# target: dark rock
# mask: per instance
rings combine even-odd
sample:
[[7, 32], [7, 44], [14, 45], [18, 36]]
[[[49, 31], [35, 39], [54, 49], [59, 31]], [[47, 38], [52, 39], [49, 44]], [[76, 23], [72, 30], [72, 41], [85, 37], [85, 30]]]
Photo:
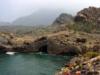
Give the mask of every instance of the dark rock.
[[37, 52], [34, 48], [34, 44], [33, 46], [31, 45], [21, 45], [23, 46], [19, 46], [13, 47], [13, 51], [18, 52]]
[[84, 38], [76, 38], [76, 42], [79, 43], [86, 43], [88, 41]]
[[96, 72], [88, 72], [87, 75], [100, 75], [99, 72], [95, 71]]
[[0, 45], [0, 53], [5, 53], [6, 52], [6, 48], [5, 47]]
[[96, 45], [94, 45], [92, 49], [94, 50], [92, 51], [100, 52], [100, 44]]
[[4, 53], [8, 51], [13, 51], [11, 46], [4, 45], [0, 44], [0, 53]]

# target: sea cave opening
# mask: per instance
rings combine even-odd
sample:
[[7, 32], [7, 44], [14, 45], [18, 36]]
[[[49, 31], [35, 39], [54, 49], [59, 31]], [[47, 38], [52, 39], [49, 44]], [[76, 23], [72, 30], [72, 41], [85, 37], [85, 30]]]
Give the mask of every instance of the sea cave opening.
[[40, 47], [39, 50], [41, 52], [48, 53], [47, 49], [48, 47], [48, 45], [44, 45]]

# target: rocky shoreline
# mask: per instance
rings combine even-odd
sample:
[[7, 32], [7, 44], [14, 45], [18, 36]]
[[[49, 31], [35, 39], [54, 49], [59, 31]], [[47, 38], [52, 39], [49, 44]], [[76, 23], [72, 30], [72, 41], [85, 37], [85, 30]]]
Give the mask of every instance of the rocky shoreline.
[[67, 63], [63, 68], [62, 67], [60, 71], [55, 74], [56, 75], [100, 75], [100, 55], [93, 58], [89, 59], [84, 58], [86, 59], [83, 58], [85, 57], [75, 57], [71, 59], [69, 63]]
[[100, 38], [99, 40], [100, 35], [98, 34], [99, 35], [95, 34], [91, 34], [83, 32], [66, 31], [61, 31], [61, 32], [54, 33], [46, 35], [47, 36], [42, 36], [35, 38], [31, 36], [25, 36], [21, 37], [15, 36], [13, 33], [11, 36], [11, 33], [0, 33], [0, 52], [6, 52], [10, 51], [17, 52], [44, 52], [50, 54], [62, 55], [65, 54], [69, 53], [74, 55], [79, 54], [85, 53], [85, 52], [89, 51], [93, 51], [100, 52]]
[[[49, 54], [62, 55], [66, 54], [67, 55], [69, 54], [73, 56], [73, 55], [77, 55], [78, 56], [73, 58], [60, 70], [62, 71], [58, 71], [55, 75], [98, 75], [100, 74], [99, 70], [100, 72], [100, 38], [99, 40], [100, 35], [98, 34], [91, 34], [83, 32], [67, 31], [62, 31], [58, 32], [46, 35], [47, 36], [42, 36], [33, 38], [32, 36], [25, 36], [21, 37], [17, 36], [14, 34], [9, 33], [5, 33], [1, 32], [0, 35], [0, 53], [11, 52], [26, 52], [24, 53], [31, 52], [44, 52]], [[94, 53], [91, 53], [92, 51]], [[88, 53], [89, 51], [90, 53]]]

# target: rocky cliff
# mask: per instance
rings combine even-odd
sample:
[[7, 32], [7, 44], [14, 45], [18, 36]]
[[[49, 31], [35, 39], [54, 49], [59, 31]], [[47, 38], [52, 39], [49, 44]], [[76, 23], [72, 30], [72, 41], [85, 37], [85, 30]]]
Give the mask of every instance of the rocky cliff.
[[92, 7], [88, 7], [90, 8], [86, 8], [78, 12], [75, 18], [75, 21], [82, 21], [91, 22], [100, 23], [100, 8]]
[[[66, 31], [62, 31], [60, 32], [54, 33], [46, 35], [47, 36], [42, 36], [35, 38], [34, 38], [30, 36], [25, 36], [21, 37], [15, 36], [11, 38], [10, 36], [9, 39], [5, 38], [3, 38], [4, 40], [3, 39], [0, 45], [0, 52], [12, 51], [19, 52], [43, 52], [51, 54], [68, 54], [66, 53], [75, 54], [79, 54], [90, 50], [95, 51], [96, 51], [100, 52], [100, 35], [94, 34], [95, 35], [91, 34], [90, 34], [82, 32]], [[4, 37], [2, 35], [11, 36], [7, 34], [2, 34], [1, 36], [0, 34], [0, 37]]]
[[53, 35], [48, 37], [48, 53], [53, 54], [67, 54], [67, 53], [75, 55], [74, 54], [86, 53], [84, 52], [91, 51], [91, 50], [94, 51], [92, 50], [97, 51], [99, 52], [100, 50], [100, 42], [99, 38], [100, 36], [97, 37], [97, 36], [89, 34], [82, 32], [67, 31], [63, 31], [63, 32], [56, 33], [56, 35]]

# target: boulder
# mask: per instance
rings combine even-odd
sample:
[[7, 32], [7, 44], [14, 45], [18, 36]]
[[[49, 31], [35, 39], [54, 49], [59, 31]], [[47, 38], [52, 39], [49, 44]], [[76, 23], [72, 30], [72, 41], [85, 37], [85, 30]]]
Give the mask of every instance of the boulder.
[[96, 71], [94, 72], [88, 72], [87, 75], [100, 75], [100, 73]]

